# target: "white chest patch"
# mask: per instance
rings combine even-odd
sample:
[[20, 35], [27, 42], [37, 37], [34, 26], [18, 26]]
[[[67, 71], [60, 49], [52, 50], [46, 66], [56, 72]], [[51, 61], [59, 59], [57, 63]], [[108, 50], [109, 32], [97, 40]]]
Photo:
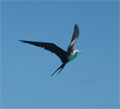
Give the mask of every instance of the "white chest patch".
[[68, 56], [68, 60], [71, 61], [76, 58], [77, 54], [78, 53], [74, 53]]

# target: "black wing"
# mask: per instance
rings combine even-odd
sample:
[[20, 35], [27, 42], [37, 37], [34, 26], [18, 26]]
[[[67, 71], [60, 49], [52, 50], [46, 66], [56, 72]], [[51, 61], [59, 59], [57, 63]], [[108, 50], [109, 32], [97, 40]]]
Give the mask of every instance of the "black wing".
[[68, 61], [67, 55], [68, 53], [53, 43], [41, 42], [30, 41], [20, 40], [21, 42], [30, 44], [44, 48], [49, 51], [51, 51], [51, 52], [56, 54], [61, 60], [64, 64], [65, 63]]
[[77, 24], [75, 24], [74, 29], [73, 36], [72, 34], [72, 39], [68, 47], [67, 52], [71, 54], [74, 50], [73, 51], [73, 47], [75, 43], [79, 36], [79, 28]]

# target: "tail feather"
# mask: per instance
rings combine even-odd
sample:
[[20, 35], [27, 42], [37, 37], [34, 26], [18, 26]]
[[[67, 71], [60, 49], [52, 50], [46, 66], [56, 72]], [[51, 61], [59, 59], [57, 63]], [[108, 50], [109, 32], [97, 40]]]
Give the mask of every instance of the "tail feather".
[[51, 75], [52, 77], [60, 68], [60, 71], [56, 74], [59, 74], [61, 72], [65, 65], [65, 63], [64, 63], [59, 67], [57, 67], [59, 68], [55, 70]]
[[65, 64], [62, 64], [60, 71], [56, 74], [59, 75], [61, 71], [62, 71], [65, 66]]

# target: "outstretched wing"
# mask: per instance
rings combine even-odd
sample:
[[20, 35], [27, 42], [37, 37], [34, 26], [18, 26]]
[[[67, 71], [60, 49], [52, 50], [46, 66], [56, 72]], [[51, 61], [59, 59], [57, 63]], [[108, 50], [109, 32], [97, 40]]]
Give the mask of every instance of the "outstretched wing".
[[30, 44], [40, 47], [47, 49], [45, 50], [51, 51], [51, 52], [56, 54], [61, 60], [63, 63], [67, 62], [68, 61], [67, 56], [67, 52], [62, 49], [53, 43], [41, 42], [30, 41], [20, 40], [21, 42]]
[[72, 39], [67, 49], [67, 52], [70, 54], [74, 51], [73, 48], [74, 45], [79, 36], [79, 28], [77, 24], [75, 24], [74, 29], [74, 30], [73, 34]]

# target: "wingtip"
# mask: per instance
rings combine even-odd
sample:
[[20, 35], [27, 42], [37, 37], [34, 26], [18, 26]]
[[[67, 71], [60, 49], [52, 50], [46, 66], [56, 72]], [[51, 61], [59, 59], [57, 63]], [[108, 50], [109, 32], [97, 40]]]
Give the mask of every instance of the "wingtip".
[[74, 29], [79, 31], [79, 28], [77, 24], [75, 24]]
[[77, 25], [76, 23], [74, 26], [75, 28], [79, 26]]
[[18, 40], [21, 42], [25, 43], [25, 41], [23, 40]]
[[23, 42], [23, 40], [18, 40], [21, 42]]

